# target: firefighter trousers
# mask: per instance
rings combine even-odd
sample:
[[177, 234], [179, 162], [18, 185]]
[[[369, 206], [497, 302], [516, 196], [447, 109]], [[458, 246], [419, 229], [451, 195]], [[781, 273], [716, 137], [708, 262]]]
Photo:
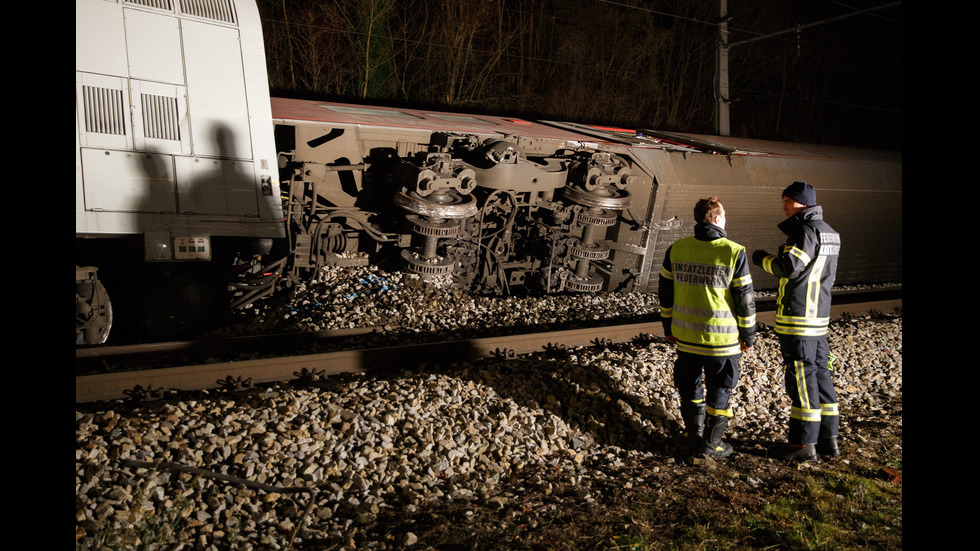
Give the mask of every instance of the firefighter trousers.
[[833, 366], [828, 363], [829, 355], [829, 346], [827, 337], [799, 337], [779, 335], [781, 351], [785, 367], [785, 383], [787, 392], [792, 402], [788, 439], [790, 444], [815, 444], [819, 440], [838, 436], [839, 418], [838, 403], [833, 381]]
[[717, 357], [698, 355], [678, 350], [678, 356], [674, 366], [674, 382], [682, 401], [696, 403], [706, 402], [708, 415], [722, 415], [726, 417], [733, 417], [730, 407], [731, 393], [738, 381], [739, 375], [738, 363], [740, 355]]

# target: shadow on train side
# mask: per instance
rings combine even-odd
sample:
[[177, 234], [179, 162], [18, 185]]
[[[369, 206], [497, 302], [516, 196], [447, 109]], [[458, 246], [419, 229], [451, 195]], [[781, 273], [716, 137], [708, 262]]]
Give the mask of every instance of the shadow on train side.
[[[99, 276], [112, 302], [113, 327], [107, 344], [120, 344], [167, 338], [190, 338], [229, 322], [228, 285], [235, 256], [250, 255], [263, 246], [250, 238], [211, 236], [211, 260], [148, 260], [145, 236], [141, 233], [94, 239], [76, 238], [76, 265], [99, 265]], [[139, 202], [124, 209], [149, 231], [156, 225], [167, 235], [170, 227], [207, 228], [209, 218], [249, 211], [241, 207], [245, 201], [255, 202], [253, 178], [238, 170], [240, 163], [214, 161], [212, 166], [202, 170], [196, 166], [209, 160], [195, 159], [194, 175], [186, 181], [179, 181], [171, 156], [149, 149], [139, 153], [137, 185], [145, 188]], [[236, 149], [230, 129], [220, 124], [215, 127], [212, 139], [217, 146], [220, 159], [233, 159]]]

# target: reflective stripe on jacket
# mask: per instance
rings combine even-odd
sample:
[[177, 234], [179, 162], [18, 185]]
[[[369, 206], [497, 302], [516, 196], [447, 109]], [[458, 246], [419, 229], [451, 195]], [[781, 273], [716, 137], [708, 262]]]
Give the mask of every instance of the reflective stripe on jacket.
[[728, 239], [722, 228], [709, 224], [697, 224], [694, 236], [678, 240], [668, 250], [661, 269], [659, 285], [661, 312], [665, 333], [676, 337], [678, 351], [710, 356], [727, 356], [740, 354], [739, 340], [752, 344], [756, 327], [754, 292], [747, 256], [744, 247]]
[[780, 278], [779, 280], [775, 331], [779, 334], [795, 336], [821, 336], [826, 335], [830, 317], [831, 291], [835, 280], [840, 247], [840, 235], [823, 221], [822, 206], [813, 206], [803, 210], [779, 224], [779, 228], [789, 237], [777, 255], [766, 255], [761, 266], [765, 271]]

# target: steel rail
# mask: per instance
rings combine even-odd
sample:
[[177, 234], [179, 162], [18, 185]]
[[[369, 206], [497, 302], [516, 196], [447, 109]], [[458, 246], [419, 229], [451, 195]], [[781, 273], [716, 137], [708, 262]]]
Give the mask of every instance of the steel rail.
[[[304, 372], [318, 376], [328, 376], [343, 373], [367, 372], [375, 369], [400, 366], [413, 367], [424, 363], [439, 364], [469, 361], [497, 353], [516, 355], [539, 351], [550, 344], [572, 347], [586, 346], [602, 341], [613, 343], [625, 342], [641, 335], [663, 336], [661, 321], [621, 325], [460, 340], [452, 341], [259, 359], [81, 376], [76, 376], [76, 403], [124, 399], [135, 389], [180, 390], [187, 391], [221, 387], [223, 382], [248, 381], [253, 385], [294, 379]], [[846, 314], [857, 315], [873, 311], [889, 312], [902, 307], [901, 298], [871, 302], [834, 305], [831, 316], [838, 319]], [[775, 312], [765, 311], [757, 314], [757, 323], [774, 325]]]

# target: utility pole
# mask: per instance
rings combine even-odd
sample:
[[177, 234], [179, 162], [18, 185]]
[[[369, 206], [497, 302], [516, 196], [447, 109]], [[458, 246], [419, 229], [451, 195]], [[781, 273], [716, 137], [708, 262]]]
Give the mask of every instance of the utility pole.
[[728, 64], [729, 38], [727, 0], [718, 0], [718, 25], [719, 39], [717, 44], [716, 63], [716, 73], [717, 83], [715, 111], [715, 131], [718, 136], [730, 136], [729, 93]]
[[894, 1], [886, 4], [847, 13], [806, 24], [801, 24], [794, 27], [740, 41], [730, 45], [728, 23], [730, 19], [727, 7], [727, 0], [718, 0], [718, 27], [719, 37], [716, 56], [716, 77], [717, 81], [715, 113], [715, 132], [721, 136], [730, 136], [730, 109], [728, 58], [730, 48], [788, 33], [794, 32], [798, 34], [804, 29], [884, 9], [902, 5], [901, 0]]

